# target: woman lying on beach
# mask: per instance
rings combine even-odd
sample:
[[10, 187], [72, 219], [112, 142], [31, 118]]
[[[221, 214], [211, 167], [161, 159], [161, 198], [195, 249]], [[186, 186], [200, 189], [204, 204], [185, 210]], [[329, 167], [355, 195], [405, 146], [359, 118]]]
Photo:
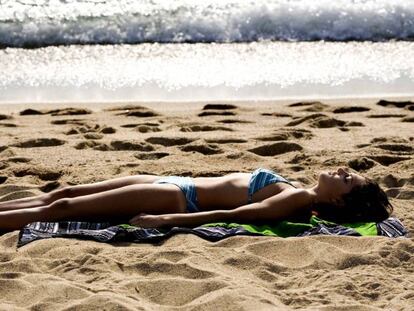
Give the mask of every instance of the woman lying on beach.
[[220, 177], [200, 177], [196, 178], [173, 176], [165, 177], [153, 175], [137, 175], [89, 184], [64, 187], [40, 196], [0, 202], [0, 230], [16, 230], [31, 222], [38, 221], [59, 221], [63, 220], [94, 221], [128, 221], [132, 224], [143, 227], [184, 226], [192, 227], [211, 222], [266, 223], [287, 220], [307, 222], [312, 214], [327, 220], [339, 223], [365, 221], [379, 222], [389, 217], [393, 209], [386, 195], [375, 182], [356, 173], [351, 173], [341, 167], [337, 171], [320, 173], [317, 184], [309, 188], [301, 188], [298, 183], [291, 182], [270, 170], [260, 168], [251, 173], [234, 173]]

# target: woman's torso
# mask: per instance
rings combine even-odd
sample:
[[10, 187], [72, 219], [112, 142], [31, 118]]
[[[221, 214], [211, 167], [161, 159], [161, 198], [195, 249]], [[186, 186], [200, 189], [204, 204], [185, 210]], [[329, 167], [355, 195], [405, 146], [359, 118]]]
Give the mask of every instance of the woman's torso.
[[[251, 173], [234, 173], [220, 177], [199, 177], [193, 179], [196, 187], [198, 202], [199, 210], [233, 209], [248, 204], [248, 194], [249, 182], [252, 175]], [[285, 190], [294, 189], [294, 186], [285, 182], [270, 183], [252, 194], [252, 203], [264, 200]]]

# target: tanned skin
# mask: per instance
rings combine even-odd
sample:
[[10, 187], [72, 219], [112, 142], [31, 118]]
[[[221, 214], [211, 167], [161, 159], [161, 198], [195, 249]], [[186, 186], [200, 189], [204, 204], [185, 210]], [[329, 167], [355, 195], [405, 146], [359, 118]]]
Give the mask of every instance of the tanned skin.
[[186, 226], [191, 227], [211, 222], [224, 221], [229, 222], [252, 223], [290, 219], [302, 219], [310, 216], [312, 203], [319, 202], [334, 202], [356, 185], [364, 183], [364, 178], [358, 174], [350, 173], [340, 167], [336, 172], [322, 172], [316, 185], [308, 189], [298, 188], [286, 183], [277, 183], [268, 185], [253, 194], [252, 203], [248, 204], [248, 185], [251, 173], [235, 173], [220, 177], [204, 177], [194, 178], [200, 211], [196, 213], [187, 213], [185, 196], [177, 186], [172, 184], [153, 184], [163, 176], [151, 175], [138, 175], [118, 178], [90, 184], [65, 187], [40, 196], [0, 202], [0, 230], [16, 230], [31, 222], [38, 221], [80, 220], [87, 221], [129, 220], [131, 224], [143, 227]]

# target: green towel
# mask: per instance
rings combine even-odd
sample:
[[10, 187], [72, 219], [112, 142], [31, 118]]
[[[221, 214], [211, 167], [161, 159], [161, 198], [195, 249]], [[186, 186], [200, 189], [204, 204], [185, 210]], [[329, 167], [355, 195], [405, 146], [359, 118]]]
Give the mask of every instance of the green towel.
[[[309, 223], [298, 223], [286, 221], [282, 221], [272, 225], [257, 225], [249, 224], [227, 223], [211, 223], [203, 225], [203, 227], [216, 227], [233, 228], [242, 227], [249, 232], [263, 235], [285, 237], [296, 236], [308, 230], [321, 224], [325, 225], [329, 227], [334, 226], [338, 226], [338, 224], [323, 220], [315, 216], [311, 216]], [[353, 229], [363, 236], [374, 236], [378, 235], [377, 227], [375, 222], [360, 222], [356, 223], [340, 224], [344, 227]]]

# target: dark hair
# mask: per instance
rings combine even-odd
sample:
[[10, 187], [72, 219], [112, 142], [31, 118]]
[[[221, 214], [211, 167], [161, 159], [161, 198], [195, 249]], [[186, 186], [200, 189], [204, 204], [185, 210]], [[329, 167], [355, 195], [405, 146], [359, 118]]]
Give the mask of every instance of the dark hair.
[[365, 185], [356, 186], [348, 193], [342, 196], [342, 201], [340, 205], [338, 205], [327, 203], [318, 203], [313, 205], [312, 209], [316, 211], [321, 219], [338, 223], [365, 222], [380, 222], [388, 218], [393, 211], [393, 207], [389, 201], [386, 194], [375, 181], [365, 177], [366, 181]]

